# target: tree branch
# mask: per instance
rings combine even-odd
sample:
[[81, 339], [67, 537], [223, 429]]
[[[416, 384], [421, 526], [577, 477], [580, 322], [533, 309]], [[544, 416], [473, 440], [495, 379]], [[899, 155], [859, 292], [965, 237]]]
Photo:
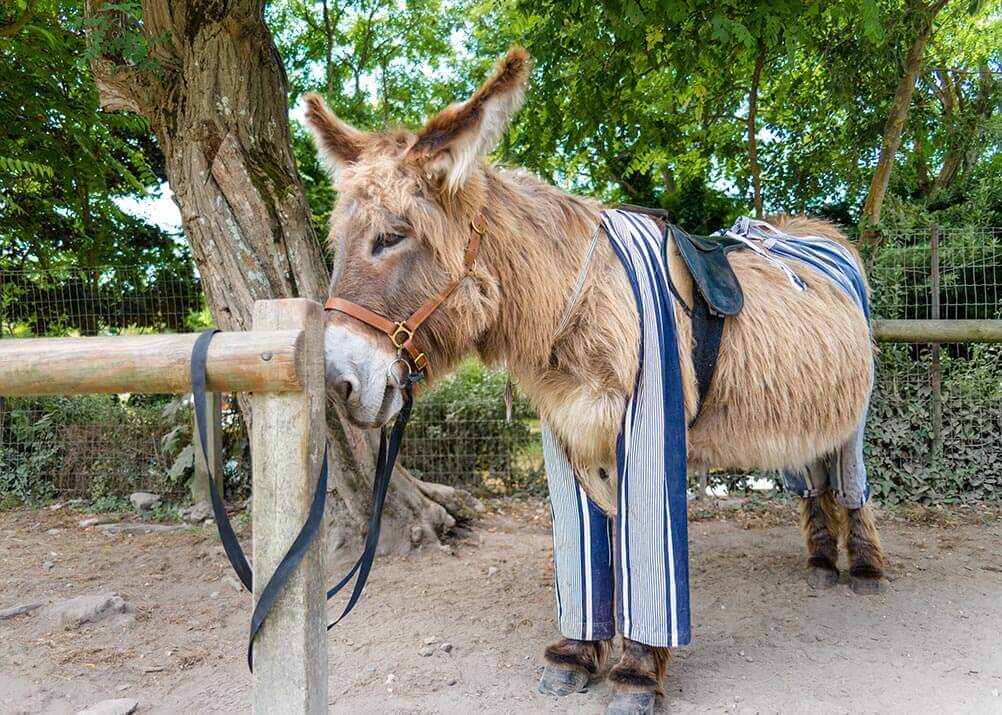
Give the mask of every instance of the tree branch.
[[747, 134], [750, 173], [753, 190], [753, 201], [755, 218], [761, 219], [763, 215], [763, 206], [761, 180], [761, 173], [757, 155], [757, 129], [756, 122], [759, 87], [761, 75], [765, 60], [765, 44], [760, 40], [750, 87], [748, 103]]
[[147, 29], [133, 18], [118, 10], [108, 10], [104, 8], [106, 0], [84, 0], [84, 13], [87, 18], [100, 18], [105, 21], [87, 29], [87, 40], [91, 47], [97, 47], [97, 55], [90, 64], [102, 109], [109, 111], [132, 111], [148, 117], [164, 96], [165, 87], [163, 77], [167, 73], [156, 73], [141, 68], [119, 56], [101, 51], [101, 46], [107, 38], [129, 33], [145, 33]]
[[0, 37], [12, 37], [16, 35], [23, 29], [33, 16], [34, 10], [34, 0], [27, 0], [25, 8], [21, 14], [9, 23], [0, 25]]
[[923, 64], [926, 48], [934, 28], [935, 14], [946, 4], [947, 0], [940, 0], [930, 6], [907, 54], [903, 73], [895, 91], [889, 114], [886, 121], [878, 160], [865, 201], [862, 213], [864, 228], [860, 238], [861, 245], [876, 245], [879, 241], [878, 227], [880, 222], [882, 206], [889, 183], [901, 137], [907, 118], [919, 73]]

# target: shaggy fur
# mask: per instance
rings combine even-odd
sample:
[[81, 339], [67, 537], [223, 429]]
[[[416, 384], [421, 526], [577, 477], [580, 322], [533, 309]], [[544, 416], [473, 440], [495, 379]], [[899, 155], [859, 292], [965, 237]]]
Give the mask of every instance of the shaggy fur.
[[[610, 515], [616, 511], [615, 442], [638, 365], [639, 328], [632, 290], [609, 242], [600, 241], [582, 291], [564, 330], [556, 333], [592, 235], [600, 223], [599, 203], [564, 193], [522, 171], [501, 171], [483, 161], [521, 102], [529, 68], [526, 52], [516, 47], [500, 62], [495, 74], [469, 100], [446, 109], [417, 134], [398, 129], [371, 135], [345, 125], [315, 95], [307, 99], [307, 119], [325, 162], [335, 170], [339, 198], [332, 213], [330, 238], [335, 257], [330, 293], [397, 320], [407, 316], [460, 273], [472, 221], [486, 227], [475, 270], [423, 325], [414, 342], [429, 358], [429, 382], [451, 369], [465, 355], [475, 350], [486, 363], [506, 367], [563, 445], [588, 496]], [[749, 251], [731, 254], [732, 264], [746, 294], [744, 311], [727, 321], [714, 380], [696, 425], [688, 433], [688, 460], [693, 469], [801, 467], [841, 445], [853, 432], [865, 409], [872, 373], [872, 351], [867, 320], [851, 298], [810, 268], [794, 266], [809, 288], [796, 293], [781, 272]], [[805, 502], [804, 526], [810, 554], [834, 568], [845, 511], [824, 497]], [[611, 675], [621, 685], [661, 691], [669, 651], [626, 641], [624, 656]], [[882, 575], [883, 559], [869, 507], [848, 514], [847, 541], [852, 571], [862, 579]], [[690, 321], [676, 305], [683, 397], [688, 418], [698, 409]], [[599, 669], [606, 647], [565, 640], [547, 650], [549, 661]], [[831, 223], [805, 217], [775, 216], [767, 219], [781, 230], [796, 235], [820, 235], [849, 244]], [[371, 341], [375, 350], [386, 350], [386, 337], [339, 312], [327, 320]], [[673, 246], [669, 246], [669, 272], [685, 300], [691, 303], [692, 282]], [[381, 387], [367, 398], [370, 411], [387, 400], [394, 387]], [[405, 237], [386, 251], [379, 248], [382, 233]]]
[[624, 649], [622, 657], [610, 672], [609, 678], [618, 688], [647, 691], [652, 691], [664, 697], [665, 676], [671, 658], [670, 649], [650, 646], [623, 638]]
[[808, 578], [813, 587], [833, 586], [838, 581], [838, 558], [839, 544], [845, 531], [846, 517], [846, 510], [835, 502], [829, 491], [819, 496], [800, 499], [800, 526], [805, 538], [808, 554]]
[[866, 504], [860, 509], [848, 511], [848, 522], [846, 544], [850, 565], [850, 577], [860, 579], [878, 581], [884, 577], [885, 560], [870, 505]]
[[605, 669], [611, 650], [611, 641], [587, 641], [564, 638], [559, 641], [547, 647], [544, 652], [544, 659], [550, 664], [563, 668], [572, 668], [586, 672], [589, 676], [593, 677], [599, 674]]

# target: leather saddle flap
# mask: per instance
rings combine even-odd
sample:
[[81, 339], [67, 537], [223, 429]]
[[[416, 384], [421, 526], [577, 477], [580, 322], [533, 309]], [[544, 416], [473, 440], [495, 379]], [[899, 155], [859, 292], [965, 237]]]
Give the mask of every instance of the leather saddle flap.
[[730, 316], [739, 313], [743, 306], [743, 291], [730, 265], [726, 252], [730, 247], [741, 245], [729, 239], [721, 239], [710, 237], [691, 236], [676, 226], [668, 224], [676, 247], [686, 264], [694, 281], [694, 286], [698, 289], [713, 313], [722, 316]]

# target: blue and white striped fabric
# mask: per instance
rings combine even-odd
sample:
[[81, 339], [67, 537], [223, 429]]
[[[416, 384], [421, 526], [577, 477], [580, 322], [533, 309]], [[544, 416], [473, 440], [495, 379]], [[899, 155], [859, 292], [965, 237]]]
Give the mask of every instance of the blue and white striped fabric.
[[[686, 429], [675, 322], [657, 225], [645, 215], [610, 209], [602, 214], [602, 225], [629, 278], [640, 317], [640, 340], [638, 379], [627, 405], [617, 444], [618, 504], [616, 519], [609, 519], [584, 493], [565, 454], [549, 427], [543, 423], [543, 443], [552, 514], [558, 626], [563, 636], [581, 640], [605, 640], [617, 634], [648, 645], [671, 647], [691, 642], [686, 501]], [[789, 263], [798, 262], [821, 272], [852, 297], [868, 319], [869, 311], [865, 282], [852, 254], [838, 243], [822, 237], [796, 237], [784, 234], [765, 222], [742, 218], [728, 232], [785, 273], [796, 291], [808, 288]], [[802, 496], [815, 496], [831, 488], [836, 499], [848, 508], [862, 507], [869, 495], [862, 452], [864, 416], [854, 434], [840, 449], [802, 468], [782, 471], [788, 489]]]
[[[814, 269], [833, 282], [854, 301], [869, 322], [870, 314], [866, 284], [859, 266], [850, 251], [836, 241], [818, 236], [793, 236], [782, 232], [764, 221], [741, 217], [726, 234], [750, 244], [760, 244], [773, 256], [779, 259], [798, 262]], [[869, 491], [863, 455], [864, 432], [866, 412], [849, 439], [836, 450], [801, 468], [781, 470], [781, 476], [788, 491], [803, 497], [818, 496], [830, 489], [836, 501], [849, 509], [858, 509], [868, 500]]]
[[849, 250], [834, 240], [816, 236], [794, 236], [783, 233], [767, 222], [746, 217], [740, 217], [729, 231], [723, 233], [746, 242], [759, 242], [776, 258], [798, 261], [818, 271], [831, 280], [857, 303], [868, 320], [870, 316], [866, 284], [856, 260]]
[[646, 216], [619, 210], [603, 211], [602, 224], [629, 278], [638, 310], [640, 325], [639, 366], [636, 385], [627, 405], [617, 444], [618, 506], [614, 523], [590, 501], [577, 482], [567, 458], [547, 426], [543, 425], [544, 451], [553, 517], [554, 549], [559, 628], [566, 637], [587, 640], [610, 638], [615, 633], [651, 646], [680, 646], [691, 640], [686, 499], [686, 427], [674, 314], [661, 251], [661, 234], [656, 224]]

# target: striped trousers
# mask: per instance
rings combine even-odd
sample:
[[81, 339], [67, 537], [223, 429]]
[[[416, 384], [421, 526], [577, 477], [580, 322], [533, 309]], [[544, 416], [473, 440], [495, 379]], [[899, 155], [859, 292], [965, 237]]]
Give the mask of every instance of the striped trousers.
[[[689, 613], [687, 560], [672, 557], [671, 528], [661, 531], [655, 525], [663, 523], [668, 512], [666, 504], [659, 499], [624, 507], [621, 500], [616, 518], [610, 518], [591, 501], [576, 479], [568, 459], [548, 428], [543, 424], [543, 442], [553, 526], [553, 545], [558, 628], [563, 636], [579, 640], [607, 640], [617, 634], [653, 646], [677, 646], [689, 643], [691, 636]], [[636, 493], [652, 491], [634, 483]]]
[[640, 321], [639, 361], [636, 388], [627, 403], [617, 445], [617, 517], [611, 520], [589, 500], [577, 481], [565, 452], [547, 425], [543, 425], [544, 454], [552, 513], [558, 626], [564, 637], [583, 640], [603, 640], [616, 634], [652, 646], [668, 647], [688, 644], [691, 638], [688, 571], [685, 420], [674, 318], [661, 249], [661, 230], [649, 218], [618, 210], [603, 211], [603, 227], [629, 279]]

